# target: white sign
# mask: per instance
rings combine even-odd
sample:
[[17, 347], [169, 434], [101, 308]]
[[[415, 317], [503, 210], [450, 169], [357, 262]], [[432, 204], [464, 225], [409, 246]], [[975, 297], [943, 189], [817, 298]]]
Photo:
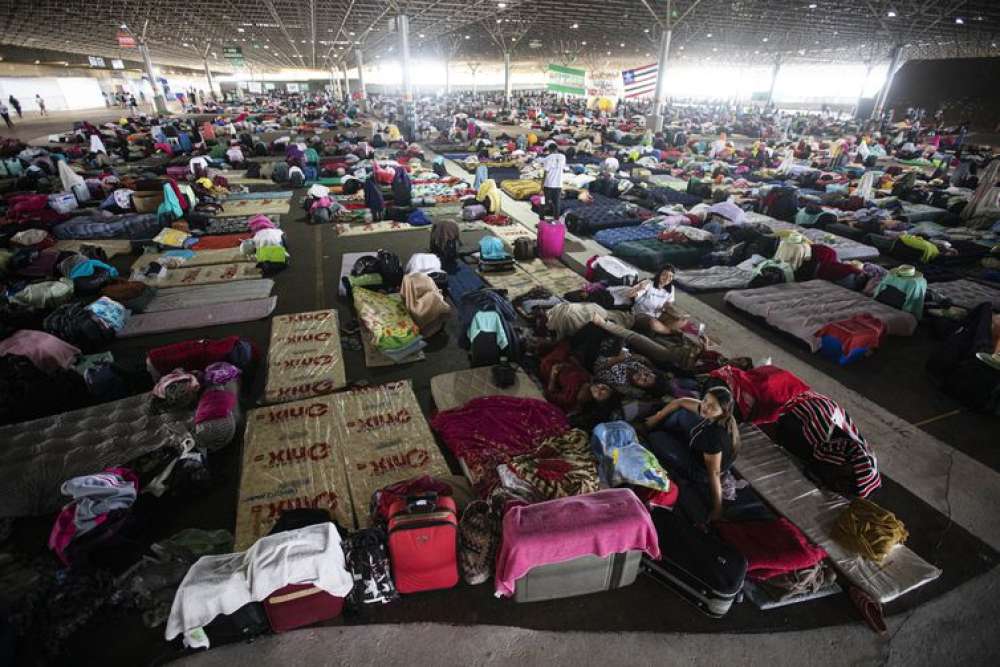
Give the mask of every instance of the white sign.
[[262, 93], [262, 86], [260, 82], [248, 82], [248, 88], [250, 92], [258, 94]]
[[111, 60], [111, 65], [113, 69], [122, 70], [125, 68], [122, 60], [118, 59]]
[[299, 83], [287, 83], [286, 86], [287, 92], [294, 93], [299, 92], [300, 88]]
[[275, 90], [276, 86], [274, 83], [264, 83], [264, 90], [268, 91], [272, 91]]
[[91, 67], [102, 67], [100, 68], [106, 67], [105, 61], [103, 58], [99, 57], [92, 56], [88, 56], [89, 63]]

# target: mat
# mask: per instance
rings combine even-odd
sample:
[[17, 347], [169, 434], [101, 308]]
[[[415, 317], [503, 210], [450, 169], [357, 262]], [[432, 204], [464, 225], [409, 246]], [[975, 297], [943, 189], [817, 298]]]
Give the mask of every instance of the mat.
[[160, 289], [143, 311], [144, 314], [198, 307], [205, 307], [234, 302], [240, 302], [266, 298], [270, 295], [275, 283], [269, 279], [237, 281], [200, 286]]
[[290, 201], [286, 199], [247, 199], [249, 200], [226, 201], [220, 211], [214, 213], [213, 217], [224, 217], [245, 216], [261, 214], [266, 215], [281, 215], [288, 214], [290, 210]]
[[153, 450], [177, 444], [190, 435], [193, 415], [191, 411], [163, 412], [153, 406], [151, 394], [147, 393], [27, 422], [0, 427], [0, 473], [7, 482], [0, 486], [0, 518], [43, 514], [58, 511], [68, 500], [58, 490], [66, 480], [76, 476], [96, 473], [110, 466], [121, 465]]
[[561, 295], [569, 291], [580, 289], [586, 284], [586, 280], [581, 276], [558, 260], [550, 259], [536, 259], [526, 262], [518, 262], [519, 267], [529, 273], [534, 280], [554, 294]]
[[109, 259], [119, 255], [131, 253], [132, 247], [132, 242], [126, 239], [118, 240], [107, 239], [105, 240], [60, 240], [55, 242], [55, 248], [60, 251], [69, 252], [81, 252], [81, 247], [86, 246], [97, 247], [104, 251], [104, 252]]
[[421, 226], [414, 226], [404, 222], [386, 221], [380, 221], [369, 223], [360, 224], [344, 223], [336, 223], [334, 226], [335, 231], [338, 236], [357, 236], [393, 232], [401, 232], [420, 231], [429, 232], [431, 225]]
[[841, 511], [849, 505], [849, 500], [831, 492], [821, 490], [805, 476], [788, 454], [755, 426], [744, 424], [741, 428], [742, 449], [734, 465], [740, 475], [752, 484], [754, 490], [776, 511], [790, 520], [815, 544], [826, 550], [832, 563], [839, 573], [874, 599], [886, 603], [939, 577], [942, 571], [926, 561], [904, 545], [895, 546], [881, 565], [846, 550], [830, 537], [833, 526]]
[[247, 232], [216, 235], [201, 236], [191, 249], [197, 251], [216, 249], [238, 248], [243, 240], [250, 239], [253, 235]]
[[333, 309], [275, 316], [272, 320], [268, 360], [267, 378], [262, 403], [276, 403], [297, 400], [330, 393], [347, 385], [341, 345], [338, 314]]
[[269, 179], [257, 178], [252, 178], [245, 176], [245, 171], [227, 170], [221, 170], [216, 173], [226, 179], [229, 184], [234, 185], [273, 185], [275, 182]]
[[269, 200], [288, 200], [294, 195], [293, 191], [255, 191], [251, 192], [232, 192], [228, 194], [224, 200], [224, 207], [239, 201], [254, 200], [258, 201]]
[[383, 353], [379, 349], [372, 341], [372, 335], [362, 323], [360, 330], [360, 336], [364, 352], [365, 360], [365, 364], [367, 368], [380, 368], [407, 364], [425, 360], [427, 355], [421, 350], [416, 353], [398, 361], [394, 360]]
[[493, 288], [507, 290], [508, 298], [511, 300], [541, 285], [530, 273], [515, 264], [514, 271], [508, 272], [479, 272], [480, 277]]
[[395, 482], [425, 474], [446, 475], [450, 473], [420, 408], [409, 381], [405, 381], [255, 409], [248, 414], [235, 533], [234, 551], [244, 550], [271, 529], [283, 510], [302, 507], [326, 509], [346, 529], [369, 525], [368, 508], [372, 492]]
[[534, 239], [537, 235], [527, 228], [517, 223], [504, 226], [487, 225], [486, 228], [491, 234], [503, 240], [508, 251], [512, 251], [514, 242], [517, 238], [526, 237]]
[[[244, 254], [238, 246], [232, 248], [194, 251], [194, 255], [184, 260], [181, 266], [186, 267], [251, 262], [255, 259]], [[147, 253], [140, 256], [132, 265], [132, 271], [145, 269], [151, 262], [161, 262], [170, 257], [167, 253]]]
[[192, 329], [257, 320], [269, 316], [277, 305], [277, 296], [260, 299], [217, 304], [209, 308], [203, 306], [143, 314], [134, 315], [129, 318], [124, 328], [117, 333], [117, 338], [126, 338], [159, 333]]
[[474, 398], [497, 395], [544, 400], [544, 396], [541, 390], [526, 372], [520, 369], [516, 370], [514, 383], [508, 387], [497, 387], [492, 380], [492, 367], [478, 367], [437, 375], [431, 379], [430, 388], [435, 407], [440, 411], [461, 407]]
[[167, 269], [166, 275], [156, 278], [149, 278], [139, 275], [132, 278], [155, 287], [176, 287], [190, 285], [201, 285], [241, 280], [260, 279], [263, 274], [254, 264], [246, 263], [235, 263], [233, 264], [222, 264], [199, 267], [183, 267]]

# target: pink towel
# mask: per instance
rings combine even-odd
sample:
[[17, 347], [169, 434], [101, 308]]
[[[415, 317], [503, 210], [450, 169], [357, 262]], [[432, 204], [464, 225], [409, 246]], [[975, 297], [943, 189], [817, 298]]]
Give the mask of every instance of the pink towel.
[[21, 355], [29, 358], [36, 367], [43, 372], [50, 373], [58, 369], [67, 369], [73, 364], [80, 353], [79, 349], [52, 335], [41, 331], [27, 329], [23, 329], [16, 332], [6, 339], [0, 342], [0, 356], [9, 355]]
[[660, 558], [657, 534], [647, 511], [633, 492], [627, 489], [608, 489], [591, 494], [570, 497], [509, 509], [503, 520], [503, 541], [497, 557], [495, 587], [497, 595], [507, 597], [513, 596], [516, 581], [535, 567], [572, 560], [587, 555], [603, 557], [632, 550], [641, 550], [654, 559]]

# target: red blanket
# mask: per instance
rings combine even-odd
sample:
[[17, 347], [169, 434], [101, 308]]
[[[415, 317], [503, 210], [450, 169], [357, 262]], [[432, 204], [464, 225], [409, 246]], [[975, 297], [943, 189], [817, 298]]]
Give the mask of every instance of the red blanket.
[[804, 534], [793, 524], [786, 519], [780, 519], [768, 521], [724, 522], [714, 524], [723, 539], [738, 549], [748, 560], [748, 576], [754, 580], [765, 580], [790, 572], [812, 567], [828, 556], [825, 550], [810, 543]]
[[726, 366], [710, 372], [710, 376], [723, 380], [732, 391], [743, 420], [758, 424], [773, 422], [778, 418], [781, 407], [789, 400], [811, 388], [794, 374], [777, 367], [769, 365], [757, 367], [747, 371], [731, 366]]

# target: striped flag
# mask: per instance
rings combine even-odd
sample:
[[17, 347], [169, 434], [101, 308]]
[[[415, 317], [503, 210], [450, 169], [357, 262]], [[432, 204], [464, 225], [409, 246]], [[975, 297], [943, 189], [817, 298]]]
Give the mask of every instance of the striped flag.
[[624, 93], [626, 98], [636, 97], [646, 95], [652, 95], [655, 91], [658, 68], [658, 64], [653, 64], [641, 67], [622, 71], [622, 75], [624, 86]]

